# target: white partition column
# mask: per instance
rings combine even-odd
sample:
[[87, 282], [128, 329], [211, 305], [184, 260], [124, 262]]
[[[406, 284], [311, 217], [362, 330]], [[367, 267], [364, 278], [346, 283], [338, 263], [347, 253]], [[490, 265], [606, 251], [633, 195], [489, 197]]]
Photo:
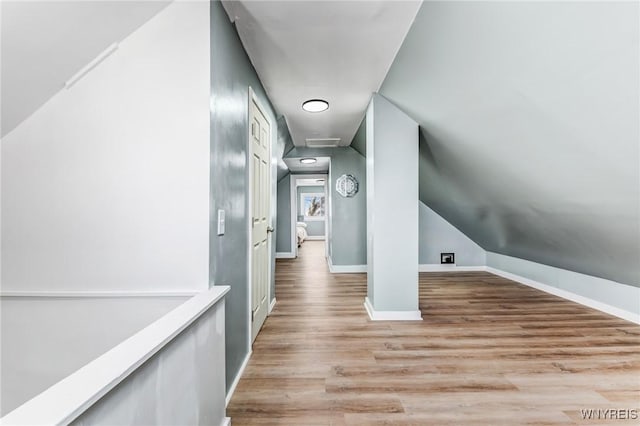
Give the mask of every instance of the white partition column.
[[418, 124], [381, 95], [374, 94], [367, 111], [366, 119], [367, 237], [368, 270], [366, 308], [372, 320], [422, 320], [418, 303]]

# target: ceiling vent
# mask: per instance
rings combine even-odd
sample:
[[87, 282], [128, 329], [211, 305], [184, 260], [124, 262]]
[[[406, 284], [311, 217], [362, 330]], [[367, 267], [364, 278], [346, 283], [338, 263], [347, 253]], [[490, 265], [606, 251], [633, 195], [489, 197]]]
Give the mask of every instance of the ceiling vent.
[[306, 138], [306, 146], [312, 148], [321, 148], [336, 147], [340, 145], [341, 138]]

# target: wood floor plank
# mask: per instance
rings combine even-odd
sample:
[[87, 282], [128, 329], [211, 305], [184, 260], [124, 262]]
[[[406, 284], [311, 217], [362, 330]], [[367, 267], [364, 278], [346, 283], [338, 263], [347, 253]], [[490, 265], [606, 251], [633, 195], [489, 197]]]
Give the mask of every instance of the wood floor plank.
[[366, 289], [366, 274], [330, 274], [323, 254], [324, 242], [308, 241], [301, 247], [299, 259], [276, 261], [276, 306], [253, 345], [253, 355], [226, 410], [234, 425], [495, 425], [638, 424], [629, 419], [584, 419], [582, 410], [603, 414], [605, 410], [637, 410], [640, 405], [640, 326], [484, 272], [440, 273], [421, 273], [419, 291], [423, 322], [374, 322], [369, 320], [363, 305]]
[[598, 390], [597, 392], [607, 399], [610, 402], [614, 403], [636, 405], [640, 405], [640, 388], [633, 390]]
[[[428, 414], [385, 414], [381, 415], [363, 414], [346, 414], [344, 418], [347, 425], [386, 426], [390, 425], [399, 426], [443, 426], [478, 425], [501, 426], [528, 425], [571, 425], [575, 424], [566, 414], [554, 412], [524, 412], [520, 413], [490, 412], [486, 414], [481, 414], [458, 408], [455, 412], [441, 412], [435, 411]], [[465, 419], [462, 423], [461, 418]]]

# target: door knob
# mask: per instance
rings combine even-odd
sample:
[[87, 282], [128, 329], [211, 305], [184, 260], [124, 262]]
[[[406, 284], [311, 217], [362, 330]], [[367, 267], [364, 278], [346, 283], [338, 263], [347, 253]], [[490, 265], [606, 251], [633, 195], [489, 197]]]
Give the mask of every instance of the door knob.
[[274, 230], [274, 228], [270, 226], [267, 227], [267, 232], [273, 232]]

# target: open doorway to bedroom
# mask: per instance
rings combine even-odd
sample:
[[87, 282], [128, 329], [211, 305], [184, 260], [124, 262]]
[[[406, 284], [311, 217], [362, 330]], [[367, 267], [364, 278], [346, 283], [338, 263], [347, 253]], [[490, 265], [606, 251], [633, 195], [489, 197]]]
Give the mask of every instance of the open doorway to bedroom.
[[291, 208], [291, 243], [292, 251], [297, 258], [299, 248], [307, 241], [324, 241], [325, 258], [328, 254], [330, 201], [327, 188], [328, 174], [315, 174], [291, 175], [291, 186], [290, 190], [291, 198], [290, 204]]

